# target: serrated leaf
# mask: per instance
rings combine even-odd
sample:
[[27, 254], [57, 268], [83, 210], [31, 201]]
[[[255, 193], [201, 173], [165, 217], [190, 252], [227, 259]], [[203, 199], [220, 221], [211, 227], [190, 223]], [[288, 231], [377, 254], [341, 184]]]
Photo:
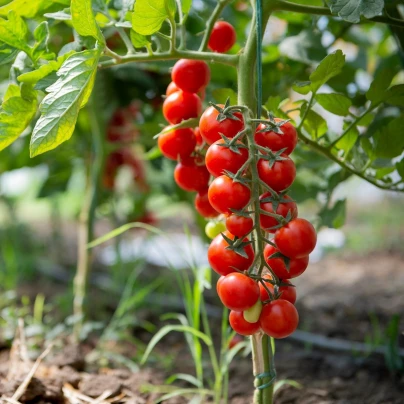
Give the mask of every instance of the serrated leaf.
[[160, 30], [163, 23], [166, 19], [174, 18], [176, 10], [175, 0], [137, 0], [135, 3], [134, 12], [132, 16], [132, 24], [133, 30], [143, 35], [150, 35]]
[[131, 41], [135, 48], [142, 48], [148, 46], [150, 43], [146, 36], [142, 35], [131, 29], [130, 34]]
[[24, 99], [21, 95], [21, 90], [17, 85], [11, 84], [8, 88], [3, 101], [0, 112], [0, 150], [2, 150], [16, 140], [26, 128], [35, 115], [37, 108], [37, 100], [36, 93], [31, 87], [24, 90]]
[[371, 101], [375, 104], [382, 102], [385, 97], [387, 89], [388, 89], [394, 76], [396, 72], [392, 69], [384, 69], [379, 71], [379, 72], [376, 76], [371, 84], [369, 89], [366, 94], [367, 99]]
[[13, 11], [17, 14], [22, 17], [29, 18], [33, 18], [42, 15], [43, 12], [55, 3], [51, 0], [15, 0], [0, 8], [0, 16], [7, 16], [9, 11]]
[[57, 60], [49, 62], [49, 63], [42, 66], [36, 70], [22, 74], [17, 78], [19, 82], [35, 85], [38, 81], [44, 78], [53, 72], [56, 72], [62, 65], [66, 59], [76, 52], [72, 51], [57, 58]]
[[369, 19], [374, 17], [378, 15], [383, 11], [384, 5], [384, 0], [331, 0], [331, 13], [336, 14], [346, 21], [353, 23], [356, 23], [360, 21], [361, 15]]
[[295, 82], [292, 87], [293, 90], [298, 93], [303, 95], [307, 95], [310, 91], [311, 93], [311, 82], [309, 81], [305, 81], [303, 82]]
[[71, 13], [73, 26], [79, 35], [84, 36], [90, 36], [98, 40], [103, 43], [104, 39], [102, 35], [96, 22], [92, 8], [92, 4], [91, 0], [71, 0]]
[[87, 102], [92, 90], [95, 78], [97, 66], [100, 54], [98, 50], [88, 50], [71, 55], [63, 64], [57, 73], [59, 78], [52, 86], [47, 89], [49, 93], [43, 100], [41, 104], [41, 115], [34, 129], [31, 140], [30, 151], [32, 157], [53, 149], [70, 138], [73, 132], [77, 119], [80, 108]]
[[12, 47], [19, 49], [29, 54], [31, 53], [31, 49], [28, 45], [26, 41], [26, 37], [28, 32], [27, 26], [22, 18], [17, 15], [13, 10], [8, 13], [8, 20], [4, 20], [3, 18], [0, 18], [0, 35], [1, 41], [7, 44]]
[[375, 144], [375, 153], [376, 157], [383, 158], [392, 158], [398, 156], [403, 152], [404, 146], [404, 138], [402, 130], [404, 126], [404, 117], [398, 117], [389, 122], [388, 124], [383, 126], [376, 132], [374, 136]]
[[333, 207], [322, 210], [319, 215], [322, 221], [322, 224], [329, 227], [336, 228], [336, 229], [342, 227], [345, 222], [346, 214], [346, 199], [342, 200], [338, 200]]
[[230, 102], [230, 105], [237, 105], [237, 95], [235, 91], [230, 88], [219, 88], [221, 89], [216, 89], [212, 91], [212, 94], [216, 102], [220, 104], [224, 104], [228, 98]]
[[192, 0], [181, 0], [181, 6], [183, 14], [188, 14], [192, 6]]
[[349, 108], [351, 107], [352, 103], [350, 99], [344, 95], [338, 94], [326, 93], [328, 94], [316, 94], [316, 101], [325, 109], [333, 114], [341, 116], [345, 116], [349, 114]]
[[345, 56], [341, 50], [337, 50], [324, 58], [320, 63], [314, 72], [310, 75], [311, 87], [312, 91], [315, 92], [331, 78], [340, 74], [345, 63]]

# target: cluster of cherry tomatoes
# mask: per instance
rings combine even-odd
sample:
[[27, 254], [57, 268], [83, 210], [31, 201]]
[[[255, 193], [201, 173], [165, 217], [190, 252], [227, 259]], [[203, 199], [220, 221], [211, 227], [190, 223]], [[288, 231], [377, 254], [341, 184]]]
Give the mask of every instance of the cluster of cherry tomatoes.
[[[308, 266], [309, 256], [316, 244], [316, 234], [312, 225], [304, 219], [299, 218], [296, 203], [286, 194], [296, 175], [295, 165], [289, 156], [297, 145], [297, 131], [290, 122], [272, 117], [256, 126], [253, 147], [247, 145], [245, 133], [246, 120], [241, 108], [212, 104], [202, 113], [202, 99], [211, 74], [206, 62], [194, 60], [180, 60], [173, 66], [172, 81], [168, 86], [162, 112], [169, 124], [175, 125], [192, 118], [200, 117], [199, 125], [196, 129], [167, 127], [158, 138], [158, 145], [163, 155], [178, 162], [174, 172], [175, 181], [184, 190], [197, 192], [195, 199], [195, 208], [204, 217], [211, 220], [206, 227], [206, 234], [213, 239], [208, 250], [208, 257], [211, 268], [221, 276], [217, 284], [217, 292], [223, 304], [230, 309], [229, 321], [232, 328], [241, 335], [251, 335], [261, 330], [274, 338], [283, 338], [289, 335], [296, 329], [299, 317], [295, 306], [296, 290], [289, 280], [302, 274]], [[261, 190], [259, 198], [259, 215], [254, 215], [257, 204], [253, 203], [256, 196], [252, 194], [251, 173], [253, 161], [256, 162], [257, 181], [256, 187]], [[254, 250], [253, 243], [266, 244], [261, 254], [262, 245]], [[258, 241], [253, 239], [254, 229], [260, 236]]]

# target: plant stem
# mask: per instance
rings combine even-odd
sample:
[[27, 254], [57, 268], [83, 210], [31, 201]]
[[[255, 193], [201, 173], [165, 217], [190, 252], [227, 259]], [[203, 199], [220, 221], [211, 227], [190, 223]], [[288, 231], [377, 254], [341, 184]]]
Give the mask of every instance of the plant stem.
[[187, 51], [175, 49], [175, 50], [168, 52], [157, 52], [152, 55], [146, 52], [129, 55], [121, 56], [119, 60], [114, 57], [113, 59], [100, 62], [98, 66], [101, 68], [106, 68], [133, 62], [140, 62], [145, 63], [150, 62], [181, 59], [182, 58], [186, 59], [203, 60], [210, 62], [219, 63], [231, 66], [236, 67], [239, 59], [239, 55], [220, 54], [211, 52]]

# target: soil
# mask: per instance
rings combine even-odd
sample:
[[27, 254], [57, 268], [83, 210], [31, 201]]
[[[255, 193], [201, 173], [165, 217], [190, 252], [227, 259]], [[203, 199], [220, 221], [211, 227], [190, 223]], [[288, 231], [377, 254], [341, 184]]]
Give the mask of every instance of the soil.
[[[276, 360], [278, 380], [291, 379], [302, 385], [299, 389], [285, 385], [277, 393], [275, 403], [280, 404], [404, 404], [404, 374], [399, 372], [400, 359], [398, 355], [360, 354], [356, 352], [319, 348], [310, 339], [313, 333], [326, 337], [331, 341], [339, 340], [364, 342], [379, 333], [383, 340], [380, 344], [388, 343], [387, 330], [393, 316], [402, 314], [404, 307], [404, 257], [396, 252], [384, 252], [365, 257], [340, 257], [332, 255], [318, 263], [312, 264], [304, 275], [295, 281], [298, 292], [297, 306], [301, 317], [299, 329], [310, 333], [304, 341], [298, 336], [277, 342]], [[171, 369], [169, 373], [161, 366], [159, 370], [147, 368], [135, 373], [122, 369], [89, 369], [84, 360], [90, 348], [85, 346], [83, 350], [68, 346], [49, 355], [40, 366], [28, 387], [18, 401], [22, 403], [84, 403], [127, 402], [133, 404], [151, 404], [158, 396], [141, 392], [145, 384], [163, 384], [166, 377], [175, 372], [192, 372], [192, 364], [182, 339], [178, 336], [166, 338], [165, 342], [157, 346], [161, 354], [169, 352], [174, 356], [175, 369]], [[230, 368], [230, 404], [247, 404], [251, 402], [253, 381], [250, 358], [236, 357]], [[15, 357], [4, 349], [0, 354], [0, 393], [10, 398], [21, 384], [30, 366], [21, 363], [22, 372], [11, 380], [6, 379], [11, 368], [15, 368]], [[400, 348], [404, 348], [403, 317], [398, 323], [398, 341]], [[187, 403], [187, 400], [175, 398], [164, 403]], [[392, 368], [393, 360], [397, 367]]]

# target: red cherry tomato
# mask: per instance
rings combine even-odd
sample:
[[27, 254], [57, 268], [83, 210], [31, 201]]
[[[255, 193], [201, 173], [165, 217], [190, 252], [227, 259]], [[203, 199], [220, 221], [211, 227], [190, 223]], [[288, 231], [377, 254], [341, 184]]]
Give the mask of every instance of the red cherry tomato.
[[279, 299], [264, 305], [262, 310], [259, 321], [261, 329], [268, 335], [274, 338], [278, 338], [279, 339], [284, 338], [292, 334], [298, 326], [299, 318], [298, 312], [293, 304], [283, 299]]
[[[279, 288], [280, 298], [288, 301], [293, 304], [296, 302], [296, 288], [293, 286], [281, 286]], [[268, 292], [263, 285], [259, 283], [261, 301], [265, 301], [269, 299], [269, 295]], [[267, 282], [265, 284], [271, 293], [274, 293], [274, 287], [271, 283]], [[265, 279], [272, 280], [272, 276], [269, 274], [267, 274], [262, 277]], [[290, 284], [289, 280], [283, 280], [282, 283]]]
[[195, 159], [189, 158], [178, 163], [174, 171], [174, 178], [178, 186], [183, 189], [187, 191], [199, 191], [207, 188], [210, 176], [209, 172], [207, 170], [205, 165], [198, 165]]
[[[295, 148], [297, 144], [298, 140], [297, 132], [295, 128], [290, 122], [285, 122], [280, 128], [283, 134], [279, 134], [272, 131], [260, 132], [265, 126], [262, 124], [258, 125], [255, 135], [255, 141], [258, 145], [269, 148], [274, 152], [276, 152], [285, 148], [284, 154], [288, 155], [292, 153]], [[276, 123], [283, 120], [279, 118], [275, 118]]]
[[177, 91], [168, 96], [164, 101], [163, 106], [163, 114], [166, 120], [171, 124], [177, 124], [184, 120], [192, 118], [197, 118], [201, 114], [202, 108], [202, 104], [200, 98], [195, 94], [181, 91]]
[[208, 44], [208, 48], [213, 51], [220, 53], [226, 52], [232, 48], [236, 41], [236, 32], [233, 26], [227, 22], [223, 21], [219, 21], [215, 23], [210, 36]]
[[260, 179], [268, 185], [277, 192], [285, 190], [291, 186], [295, 178], [296, 174], [296, 170], [294, 162], [286, 155], [282, 154], [282, 157], [286, 157], [286, 160], [280, 161], [276, 161], [271, 168], [268, 161], [264, 159], [260, 159], [257, 164], [258, 172]]
[[218, 288], [218, 293], [221, 300], [226, 307], [232, 310], [241, 312], [251, 307], [256, 303], [260, 296], [260, 290], [256, 281], [242, 273], [234, 272], [225, 276], [225, 277], [221, 282]]
[[[298, 214], [297, 204], [287, 195], [285, 195], [281, 198], [288, 201], [284, 202], [280, 202], [277, 207], [276, 212], [274, 212], [273, 207], [273, 202], [270, 201], [266, 202], [260, 202], [260, 208], [264, 211], [271, 213], [275, 213], [284, 217], [285, 219], [289, 211], [290, 211], [292, 219], [296, 218]], [[270, 229], [280, 224], [279, 223], [276, 218], [260, 213], [260, 225], [262, 229], [270, 233], [275, 233], [277, 229]], [[271, 193], [267, 192], [260, 196], [260, 201], [264, 200], [271, 197]]]
[[230, 325], [234, 331], [241, 335], [246, 336], [252, 335], [259, 331], [260, 327], [259, 322], [254, 323], [250, 323], [245, 320], [243, 314], [243, 312], [231, 311], [230, 312], [229, 317], [229, 321]]
[[200, 215], [206, 218], [214, 218], [218, 216], [219, 214], [212, 206], [209, 201], [208, 196], [208, 188], [205, 189], [200, 191], [199, 191], [195, 197], [195, 199], [194, 204], [196, 209]]
[[[225, 174], [225, 170], [234, 174], [239, 170], [248, 159], [248, 149], [244, 148], [238, 148], [239, 153], [234, 152], [224, 145], [222, 138], [211, 145], [208, 149], [205, 158], [207, 168], [212, 175], [216, 177]], [[243, 145], [243, 143], [237, 140], [236, 145]]]
[[231, 213], [226, 219], [226, 227], [229, 232], [234, 235], [238, 237], [243, 237], [250, 233], [253, 227], [253, 221], [251, 217], [245, 217], [236, 215]]
[[170, 82], [166, 90], [166, 96], [168, 96], [172, 94], [181, 90], [174, 82]]
[[196, 141], [198, 146], [201, 145], [202, 145], [203, 141], [202, 136], [201, 136], [199, 127], [196, 127], [194, 130], [195, 138], [196, 136]]
[[309, 261], [309, 256], [305, 256], [301, 258], [289, 259], [289, 269], [286, 268], [285, 261], [281, 258], [269, 258], [273, 255], [279, 252], [279, 250], [271, 245], [267, 244], [264, 250], [264, 256], [266, 261], [278, 278], [283, 279], [289, 279], [294, 278], [302, 274], [306, 269], [308, 265]]
[[246, 206], [250, 200], [251, 192], [248, 187], [238, 182], [235, 182], [227, 176], [222, 175], [213, 180], [209, 187], [208, 196], [211, 204], [218, 212], [226, 214], [232, 213], [230, 209], [240, 210]]
[[301, 258], [309, 255], [314, 249], [316, 244], [317, 238], [315, 230], [311, 223], [304, 219], [298, 218], [291, 221], [286, 225], [278, 230], [275, 234], [274, 241], [281, 253], [292, 259]]
[[169, 131], [162, 134], [158, 138], [158, 144], [159, 148], [164, 156], [170, 159], [174, 160], [178, 160], [178, 158], [182, 158], [189, 157], [195, 149], [196, 143], [196, 138], [192, 129], [188, 128], [182, 129], [174, 129]]
[[[232, 250], [226, 249], [229, 245], [225, 239], [220, 234], [214, 238], [208, 249], [208, 258], [210, 265], [214, 271], [221, 275], [227, 275], [234, 272], [237, 269], [241, 271], [247, 270], [252, 265], [254, 258], [254, 252], [251, 244], [246, 245], [244, 248], [245, 253], [247, 254], [247, 258], [244, 257]], [[224, 232], [225, 236], [234, 240], [234, 236], [228, 232]], [[248, 239], [244, 239], [244, 241], [248, 241]]]
[[206, 87], [210, 80], [210, 71], [209, 67], [206, 62], [197, 60], [179, 59], [175, 64], [172, 70], [172, 75], [171, 73], [172, 80], [176, 85], [179, 88], [184, 91], [191, 93], [196, 93]]
[[[205, 110], [200, 119], [199, 127], [201, 132], [201, 134], [206, 143], [210, 145], [216, 141], [221, 139], [220, 132], [228, 138], [232, 138], [238, 134], [244, 127], [244, 122], [241, 113], [237, 112], [233, 115], [239, 119], [237, 120], [227, 118], [222, 121], [217, 121], [219, 113], [212, 105]], [[217, 105], [222, 108], [225, 106], [222, 104]]]

